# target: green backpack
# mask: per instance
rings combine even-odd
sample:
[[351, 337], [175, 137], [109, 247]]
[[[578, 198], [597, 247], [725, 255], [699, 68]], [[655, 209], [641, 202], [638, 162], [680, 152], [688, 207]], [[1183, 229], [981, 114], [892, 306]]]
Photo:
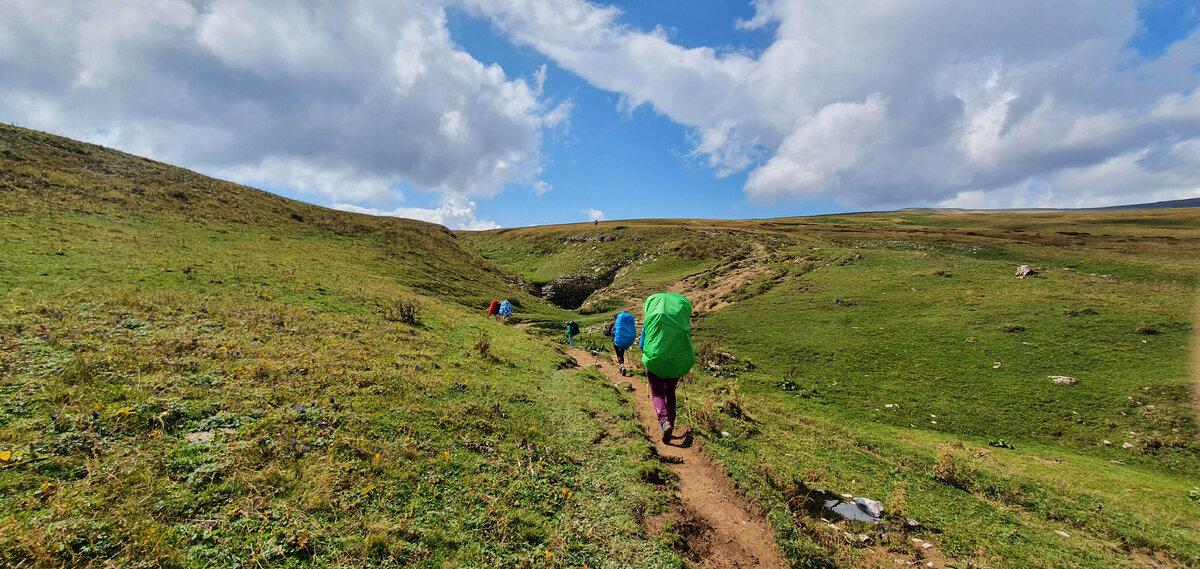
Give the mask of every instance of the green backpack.
[[644, 320], [643, 328], [642, 363], [646, 370], [659, 377], [666, 379], [683, 377], [694, 365], [695, 355], [691, 340], [691, 330], [690, 321], [692, 306], [689, 300], [680, 294], [672, 293], [657, 293], [647, 298], [643, 306]]

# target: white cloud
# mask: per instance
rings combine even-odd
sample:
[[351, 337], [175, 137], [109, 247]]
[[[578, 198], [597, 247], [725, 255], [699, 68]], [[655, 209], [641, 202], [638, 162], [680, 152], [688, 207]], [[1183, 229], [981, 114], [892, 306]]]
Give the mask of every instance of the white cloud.
[[[773, 30], [774, 41], [758, 56], [674, 45], [661, 30], [641, 31], [620, 23], [620, 10], [579, 0], [458, 0], [488, 18], [517, 43], [531, 46], [599, 88], [621, 93], [621, 106], [647, 106], [694, 131], [692, 154], [723, 176], [748, 170], [745, 192], [751, 200], [767, 202], [790, 197], [831, 196], [853, 205], [882, 206], [953, 202], [960, 197], [987, 196], [987, 201], [1026, 200], [1087, 204], [1200, 191], [1200, 178], [1179, 143], [1200, 140], [1200, 75], [1200, 30], [1174, 43], [1155, 59], [1144, 59], [1126, 46], [1139, 31], [1138, 0], [1019, 1], [998, 3], [910, 0], [881, 3], [755, 0], [756, 17], [730, 26]], [[1084, 187], [1085, 178], [1105, 187]]]
[[340, 203], [332, 205], [332, 209], [379, 216], [387, 216], [413, 219], [442, 225], [452, 229], [479, 230], [495, 229], [502, 227], [493, 221], [476, 219], [476, 203], [460, 196], [451, 196], [446, 199], [441, 206], [434, 208], [418, 208], [404, 207], [386, 211], [375, 208], [357, 206], [352, 204]]
[[549, 101], [542, 93], [545, 69], [528, 79], [509, 77], [499, 66], [482, 64], [452, 42], [441, 2], [369, 0], [334, 2], [267, 0], [10, 0], [0, 3], [0, 119], [117, 147], [248, 183], [295, 190], [322, 200], [387, 204], [400, 201], [400, 187], [417, 187], [451, 196], [490, 197], [509, 184], [531, 184], [543, 170], [542, 131], [568, 122], [571, 103]]
[[541, 196], [547, 193], [553, 189], [552, 185], [542, 180], [537, 180], [532, 184], [533, 193], [537, 196]]
[[584, 214], [589, 221], [599, 221], [604, 220], [605, 216], [604, 212], [600, 210], [593, 208], [587, 208], [589, 209], [580, 210], [580, 213]]

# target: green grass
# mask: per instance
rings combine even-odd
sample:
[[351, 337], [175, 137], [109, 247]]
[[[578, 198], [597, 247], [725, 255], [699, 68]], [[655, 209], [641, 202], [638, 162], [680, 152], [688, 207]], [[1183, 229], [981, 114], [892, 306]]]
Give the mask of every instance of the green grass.
[[[752, 221], [644, 220], [457, 233], [416, 221], [363, 216], [306, 205], [125, 154], [12, 127], [0, 127], [0, 510], [0, 563], [13, 566], [682, 566], [679, 535], [646, 535], [641, 519], [670, 507], [670, 493], [646, 481], [663, 469], [634, 419], [631, 402], [596, 372], [571, 367], [561, 349], [563, 320], [575, 319], [585, 328], [580, 345], [605, 351], [599, 325], [618, 309], [639, 307], [644, 296], [694, 275], [697, 286], [720, 286], [734, 260], [764, 269], [694, 324], [700, 362], [681, 387], [682, 418], [772, 523], [783, 550], [797, 567], [879, 565], [924, 554], [910, 538], [928, 539], [956, 567], [1096, 567], [1200, 564], [1200, 436], [1192, 411], [1187, 362], [1200, 269], [1200, 211], [978, 213], [913, 211]], [[802, 504], [813, 487], [881, 499], [889, 520], [867, 545], [852, 545]], [[611, 269], [618, 276], [577, 311], [563, 310], [527, 293], [527, 284]], [[481, 317], [488, 300], [512, 299], [525, 330]], [[1012, 273], [1023, 262], [1042, 269], [1038, 278], [1019, 280]], [[1080, 379], [1073, 387], [1049, 382], [1058, 373]]]
[[[742, 244], [762, 243], [771, 254], [763, 276], [730, 294], [734, 304], [698, 319], [695, 336], [706, 352], [729, 351], [738, 359], [715, 372], [698, 371], [683, 387], [686, 422], [702, 430], [704, 447], [723, 461], [738, 484], [767, 511], [789, 556], [800, 565], [888, 563], [887, 550], [919, 556], [909, 537], [930, 539], [959, 566], [1020, 567], [1090, 567], [1141, 566], [1150, 557], [1190, 565], [1200, 563], [1200, 504], [1188, 494], [1200, 486], [1200, 439], [1191, 405], [1188, 363], [1200, 262], [1200, 211], [1015, 213], [905, 212], [754, 221], [640, 221], [482, 233], [467, 241], [483, 255], [504, 262], [503, 251], [516, 240], [540, 251], [537, 262], [575, 256], [552, 237], [572, 231], [608, 235], [613, 224], [639, 228], [644, 251], [671, 264], [678, 258], [670, 244], [706, 233], [736, 232]], [[880, 498], [896, 519], [911, 515], [923, 528], [887, 532], [870, 547], [853, 547], [796, 503], [806, 487]], [[736, 249], [713, 248], [698, 256], [697, 269], [711, 268], [740, 255]], [[1043, 269], [1039, 278], [1020, 280], [1013, 275], [1016, 265], [1027, 263]], [[643, 290], [618, 281], [599, 298]], [[1049, 375], [1077, 376], [1076, 386], [1053, 385]], [[747, 413], [751, 421], [732, 418], [731, 408]]]
[[[525, 315], [554, 318], [563, 312], [519, 291], [514, 275], [492, 268], [435, 225], [343, 214], [288, 201], [90, 146], [5, 127], [0, 135], [0, 248], [0, 452], [8, 453], [0, 469], [0, 563], [9, 566], [481, 566], [679, 566], [680, 558], [667, 544], [642, 532], [639, 517], [665, 507], [668, 497], [640, 476], [657, 465], [640, 435], [628, 401], [592, 371], [558, 368], [566, 358], [551, 344], [481, 316], [483, 301], [503, 296], [519, 302]], [[397, 304], [415, 305], [416, 321], [406, 322]], [[188, 199], [174, 198], [171, 184], [187, 188]], [[106, 173], [133, 169], [130, 180]]]
[[[703, 318], [697, 337], [755, 365], [737, 379], [741, 405], [757, 422], [749, 426], [721, 416], [713, 428], [739, 433], [735, 439], [710, 438], [710, 448], [725, 461], [740, 483], [761, 493], [779, 527], [820, 533], [821, 525], [787, 507], [792, 480], [889, 501], [899, 491], [904, 497], [904, 511], [937, 531], [922, 533], [957, 559], [989, 566], [1104, 567], [1136, 564], [1128, 552], [1162, 552], [1188, 564], [1200, 563], [1200, 506], [1187, 493], [1200, 484], [1200, 438], [1190, 405], [1188, 360], [1195, 293], [1188, 274], [1165, 279], [1090, 251], [1075, 255], [1082, 265], [1107, 263], [1122, 279], [1114, 281], [1078, 271], [1052, 269], [1036, 279], [1017, 280], [1010, 259], [983, 258], [971, 249], [866, 244], [844, 250], [824, 248], [821, 253], [862, 255], [856, 263], [830, 264], [787, 280], [773, 289]], [[949, 484], [932, 479], [933, 465], [944, 452], [960, 466], [960, 482]], [[720, 405], [727, 380], [699, 375], [697, 389], [712, 394], [708, 409]], [[1048, 375], [1077, 376], [1078, 386], [1055, 386]], [[1057, 254], [1030, 247], [1025, 258], [1035, 263]], [[990, 447], [999, 438], [1016, 450]], [[1138, 334], [1142, 325], [1152, 326], [1158, 334]], [[1065, 541], [1053, 531], [1064, 530], [1074, 537]]]

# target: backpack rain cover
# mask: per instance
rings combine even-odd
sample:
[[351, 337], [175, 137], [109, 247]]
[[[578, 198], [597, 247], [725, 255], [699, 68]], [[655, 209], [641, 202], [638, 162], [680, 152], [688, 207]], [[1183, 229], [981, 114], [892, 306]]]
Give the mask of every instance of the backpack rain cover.
[[694, 363], [695, 357], [690, 335], [690, 321], [692, 306], [689, 300], [676, 293], [657, 293], [647, 298], [643, 306], [644, 317], [643, 330], [644, 340], [642, 362], [644, 367], [656, 376], [666, 379], [682, 377], [689, 371]]
[[628, 349], [632, 344], [636, 336], [636, 322], [634, 316], [628, 312], [622, 311], [616, 316], [612, 330], [613, 343], [616, 348], [623, 349]]

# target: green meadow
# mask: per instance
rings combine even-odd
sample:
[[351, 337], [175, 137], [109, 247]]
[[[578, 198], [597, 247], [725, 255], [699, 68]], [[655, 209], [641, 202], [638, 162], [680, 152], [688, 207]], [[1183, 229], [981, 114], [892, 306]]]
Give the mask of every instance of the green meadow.
[[[584, 346], [605, 349], [599, 326], [620, 308], [638, 310], [646, 294], [671, 288], [705, 302], [694, 322], [698, 364], [681, 384], [681, 421], [771, 523], [783, 552], [795, 567], [892, 566], [897, 558], [953, 567], [1180, 567], [1200, 565], [1200, 442], [1189, 366], [1200, 272], [1200, 210], [1005, 212], [910, 211], [749, 221], [643, 220], [454, 233], [432, 224], [334, 211], [285, 199], [145, 159], [22, 129], [0, 125], [0, 564], [17, 567], [401, 566], [680, 567], [694, 561], [678, 528], [649, 529], [644, 520], [674, 506], [672, 474], [642, 432], [629, 396], [593, 369], [582, 369], [563, 351], [562, 321], [580, 321]], [[834, 528], [812, 500], [819, 490], [880, 499], [887, 513], [878, 527], [848, 521]], [[531, 293], [558, 278], [610, 274], [579, 310], [566, 310]], [[518, 314], [507, 324], [483, 317], [487, 301], [512, 299]], [[1013, 274], [1024, 263], [1039, 273], [1023, 280]]]

